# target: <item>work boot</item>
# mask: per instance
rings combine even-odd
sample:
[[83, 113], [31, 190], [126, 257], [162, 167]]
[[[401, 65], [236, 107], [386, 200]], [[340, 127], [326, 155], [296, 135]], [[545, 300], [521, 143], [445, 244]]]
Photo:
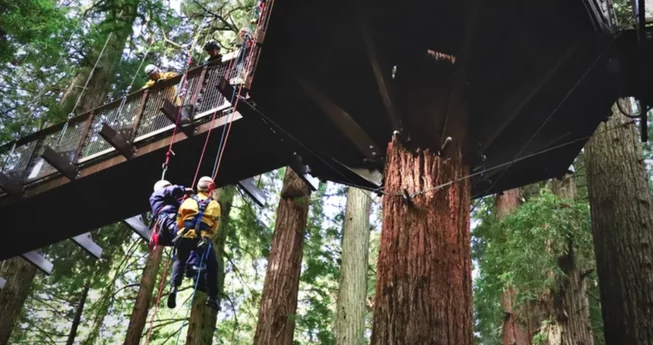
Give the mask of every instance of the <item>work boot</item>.
[[173, 309], [176, 307], [176, 296], [178, 291], [177, 287], [173, 287], [170, 292], [168, 296], [167, 304], [168, 308]]
[[221, 310], [220, 309], [220, 307], [215, 298], [207, 298], [206, 305], [217, 311]]

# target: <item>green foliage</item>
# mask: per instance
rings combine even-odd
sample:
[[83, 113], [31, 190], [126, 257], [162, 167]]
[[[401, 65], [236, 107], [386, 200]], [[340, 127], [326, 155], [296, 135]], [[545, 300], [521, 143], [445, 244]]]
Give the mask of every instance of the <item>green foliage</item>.
[[555, 282], [565, 274], [558, 265], [558, 258], [573, 252], [576, 264], [581, 270], [593, 267], [594, 259], [590, 225], [589, 206], [585, 200], [561, 200], [547, 190], [542, 190], [539, 195], [533, 196], [512, 214], [505, 217], [502, 222], [497, 222], [492, 198], [483, 199], [473, 217], [481, 222], [473, 229], [473, 258], [477, 265], [479, 275], [474, 284], [477, 343], [482, 344], [500, 344], [502, 313], [500, 303], [502, 293], [506, 287], [517, 291], [514, 309], [527, 302], [536, 300], [539, 295], [556, 288]]

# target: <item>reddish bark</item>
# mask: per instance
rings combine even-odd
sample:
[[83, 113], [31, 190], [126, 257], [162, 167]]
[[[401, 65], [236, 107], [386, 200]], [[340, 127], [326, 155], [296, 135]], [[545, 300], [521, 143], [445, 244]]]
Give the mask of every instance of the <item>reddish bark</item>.
[[31, 283], [35, 276], [37, 271], [36, 267], [18, 256], [4, 261], [0, 262], [0, 276], [6, 279], [6, 285], [0, 292], [0, 345], [7, 345], [14, 326], [18, 319], [24, 303], [29, 293]]
[[258, 322], [253, 343], [255, 345], [292, 345], [295, 325], [294, 318], [296, 312], [302, 257], [303, 238], [307, 221], [310, 191], [308, 187], [300, 177], [290, 168], [286, 168], [286, 172], [277, 213], [276, 221], [260, 305]]
[[152, 298], [157, 275], [161, 261], [164, 247], [158, 245], [150, 253], [147, 259], [141, 280], [139, 289], [129, 323], [125, 340], [123, 345], [139, 345], [143, 330], [145, 326], [150, 305]]
[[[513, 308], [515, 292], [512, 288], [506, 286], [501, 298], [501, 305], [504, 313], [504, 317], [502, 325], [502, 333], [503, 345], [527, 345], [531, 344], [529, 331], [519, 324], [516, 312]], [[504, 192], [496, 196], [495, 205], [497, 212], [497, 218], [500, 221], [508, 215], [515, 211], [521, 202], [520, 189], [516, 188]]]
[[391, 344], [471, 345], [473, 341], [470, 240], [470, 181], [465, 179], [438, 189], [416, 195], [409, 201], [402, 199], [401, 192], [405, 189], [410, 193], [429, 190], [440, 184], [458, 179], [468, 174], [469, 169], [463, 163], [459, 145], [449, 148], [451, 154], [445, 159], [427, 150], [413, 154], [405, 150], [395, 137], [387, 148], [383, 226], [377, 272], [377, 280], [372, 339], [372, 345]]

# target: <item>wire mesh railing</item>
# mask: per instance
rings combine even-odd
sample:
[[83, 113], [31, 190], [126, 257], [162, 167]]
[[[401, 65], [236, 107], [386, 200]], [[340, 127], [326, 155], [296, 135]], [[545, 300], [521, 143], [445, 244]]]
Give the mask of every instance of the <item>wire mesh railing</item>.
[[166, 99], [177, 106], [182, 105], [191, 109], [192, 120], [201, 123], [206, 119], [205, 115], [226, 110], [230, 105], [219, 92], [217, 86], [221, 78], [233, 79], [239, 69], [236, 65], [229, 67], [228, 61], [220, 64], [209, 64], [190, 70], [187, 75], [186, 87], [176, 96], [178, 84], [183, 79], [181, 75], [159, 83], [148, 89], [140, 90], [127, 96], [69, 120], [68, 125], [60, 124], [35, 133], [0, 147], [0, 173], [21, 183], [35, 182], [58, 173], [42, 156], [47, 147], [58, 153], [69, 162], [79, 165], [92, 160], [97, 161], [106, 159], [116, 154], [116, 150], [100, 135], [103, 125], [107, 124], [134, 145], [145, 144], [146, 139], [169, 135], [176, 125], [160, 111]]

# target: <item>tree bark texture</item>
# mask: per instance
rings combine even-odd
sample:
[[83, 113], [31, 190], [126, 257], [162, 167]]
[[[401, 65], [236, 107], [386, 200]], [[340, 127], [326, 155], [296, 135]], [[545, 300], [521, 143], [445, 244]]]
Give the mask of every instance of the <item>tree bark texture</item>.
[[29, 293], [31, 283], [36, 274], [37, 268], [20, 257], [16, 257], [0, 262], [0, 276], [6, 280], [6, 285], [0, 292], [0, 345], [7, 345], [14, 326], [19, 316], [25, 301]]
[[[530, 338], [528, 328], [523, 327], [518, 320], [517, 311], [513, 309], [515, 292], [510, 286], [505, 286], [501, 298], [501, 304], [504, 315], [502, 323], [502, 345], [530, 345]], [[495, 200], [495, 204], [498, 220], [500, 221], [510, 214], [516, 211], [521, 203], [520, 189], [517, 188], [505, 191], [501, 194], [496, 196]]]
[[83, 313], [86, 301], [89, 291], [91, 287], [91, 279], [89, 278], [86, 282], [83, 288], [81, 295], [80, 295], [78, 304], [76, 308], [74, 317], [71, 326], [66, 344], [67, 345], [74, 345], [75, 340], [79, 326], [81, 322], [81, 318]]
[[[553, 296], [553, 322], [549, 332], [549, 344], [574, 345], [593, 345], [594, 341], [591, 329], [589, 310], [589, 302], [587, 293], [586, 272], [581, 270], [577, 265], [574, 252], [575, 246], [573, 237], [568, 237], [567, 253], [558, 258], [558, 266], [565, 275], [558, 280], [556, 289], [552, 292]], [[573, 201], [576, 197], [577, 190], [575, 181], [572, 175], [566, 175], [563, 179], [551, 181], [551, 190], [558, 197], [564, 200]]]
[[[211, 344], [216, 327], [217, 318], [218, 312], [211, 308], [205, 305], [208, 296], [199, 290], [193, 300], [187, 336], [186, 345], [202, 345]], [[229, 231], [228, 227], [229, 223], [229, 216], [232, 206], [233, 200], [236, 190], [234, 186], [227, 186], [216, 191], [214, 197], [221, 204], [221, 215], [220, 226], [216, 234], [213, 239], [213, 248], [216, 252], [216, 256], [218, 261], [218, 293], [217, 302], [220, 304], [224, 289], [225, 272], [224, 257], [224, 248]]]
[[[612, 117], [606, 123], [600, 125], [586, 147], [586, 166], [589, 198], [591, 209], [591, 218], [606, 344], [653, 345], [653, 261], [651, 249], [653, 242], [653, 210], [641, 147], [635, 127], [629, 124], [630, 120], [620, 114], [615, 104]], [[625, 108], [630, 108], [625, 101], [621, 101]]]
[[349, 186], [348, 190], [343, 231], [340, 281], [337, 302], [336, 325], [335, 323], [336, 345], [360, 345], [365, 344], [364, 334], [365, 328], [366, 303], [367, 291], [367, 276], [370, 228], [369, 218], [371, 210], [371, 197], [369, 192]]
[[306, 184], [289, 166], [286, 171], [276, 218], [275, 226], [260, 305], [258, 322], [253, 343], [255, 345], [292, 345], [295, 322], [302, 257], [303, 236], [306, 228], [310, 197], [310, 189]]
[[144, 270], [141, 278], [139, 290], [136, 298], [125, 338], [124, 345], [139, 345], [145, 327], [150, 306], [153, 299], [153, 293], [156, 282], [157, 275], [162, 259], [164, 250], [164, 246], [155, 246], [148, 256]]
[[[383, 224], [377, 270], [377, 283], [375, 296], [373, 329], [371, 345], [390, 344], [471, 345], [473, 340], [470, 235], [470, 182], [467, 178], [428, 192], [438, 185], [459, 179], [468, 174], [469, 168], [463, 163], [460, 145], [451, 144], [449, 157], [443, 158], [428, 150], [411, 153], [403, 148], [394, 136], [387, 150], [383, 211]], [[405, 201], [401, 195], [403, 190], [416, 195]]]

